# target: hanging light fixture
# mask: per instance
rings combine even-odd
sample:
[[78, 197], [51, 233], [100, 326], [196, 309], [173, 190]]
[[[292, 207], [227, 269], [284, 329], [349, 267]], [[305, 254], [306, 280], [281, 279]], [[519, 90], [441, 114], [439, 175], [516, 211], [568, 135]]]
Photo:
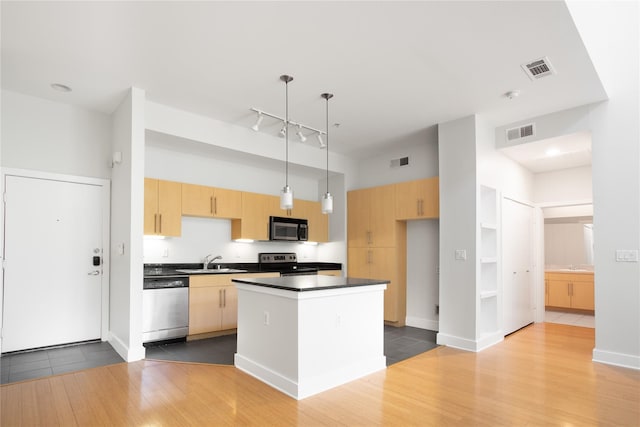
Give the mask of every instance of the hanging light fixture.
[[[326, 151], [326, 193], [323, 195], [321, 203], [321, 209], [323, 214], [328, 214], [333, 212], [333, 198], [329, 191], [329, 127], [328, 123], [329, 113], [329, 101], [334, 95], [329, 93], [324, 93], [320, 96], [326, 100], [326, 141], [324, 144]], [[322, 146], [322, 139], [320, 138], [320, 134], [317, 135]]]
[[287, 75], [283, 75], [279, 78], [285, 82], [285, 119], [283, 128], [285, 132], [284, 135], [286, 143], [285, 180], [285, 186], [282, 188], [280, 196], [280, 208], [284, 210], [291, 209], [293, 208], [293, 192], [288, 183], [288, 137], [289, 133], [287, 129], [289, 123], [288, 106], [288, 85], [293, 79], [293, 77]]

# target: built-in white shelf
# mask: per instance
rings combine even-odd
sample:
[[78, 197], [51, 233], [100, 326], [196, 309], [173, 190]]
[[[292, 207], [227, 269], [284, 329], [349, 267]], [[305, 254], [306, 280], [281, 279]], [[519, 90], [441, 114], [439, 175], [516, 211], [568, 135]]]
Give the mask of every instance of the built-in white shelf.
[[480, 224], [480, 226], [481, 228], [491, 230], [497, 230], [497, 224], [493, 223], [488, 223], [484, 222]]
[[497, 257], [484, 257], [480, 258], [480, 264], [485, 264], [496, 263], [497, 261]]
[[480, 297], [481, 299], [485, 299], [490, 298], [497, 297], [497, 290], [492, 290], [490, 291], [481, 291], [480, 293]]

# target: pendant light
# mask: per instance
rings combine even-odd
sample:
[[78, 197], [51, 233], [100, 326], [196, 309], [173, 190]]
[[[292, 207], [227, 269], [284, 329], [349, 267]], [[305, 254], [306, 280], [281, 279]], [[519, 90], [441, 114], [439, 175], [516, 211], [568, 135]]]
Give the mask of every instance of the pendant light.
[[324, 93], [320, 96], [326, 100], [326, 140], [325, 144], [326, 154], [326, 193], [323, 195], [321, 203], [321, 209], [323, 214], [328, 214], [333, 212], [333, 198], [329, 191], [329, 124], [328, 126], [329, 120], [328, 121], [329, 113], [329, 101], [334, 95], [329, 93]]
[[287, 75], [283, 75], [279, 78], [285, 82], [285, 120], [283, 129], [285, 129], [286, 162], [285, 163], [285, 185], [282, 189], [280, 195], [280, 208], [284, 210], [293, 209], [293, 192], [288, 183], [288, 145], [289, 133], [287, 128], [289, 124], [288, 107], [288, 85], [293, 79], [293, 77]]

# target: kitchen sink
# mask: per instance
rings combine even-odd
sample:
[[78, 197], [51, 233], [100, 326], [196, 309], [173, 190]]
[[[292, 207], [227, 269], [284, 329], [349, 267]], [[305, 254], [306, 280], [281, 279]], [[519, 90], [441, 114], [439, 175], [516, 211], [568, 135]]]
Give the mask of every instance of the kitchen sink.
[[212, 274], [233, 273], [243, 273], [247, 272], [247, 270], [227, 268], [222, 268], [218, 269], [212, 268], [214, 269], [179, 269], [175, 271], [186, 273], [203, 274]]

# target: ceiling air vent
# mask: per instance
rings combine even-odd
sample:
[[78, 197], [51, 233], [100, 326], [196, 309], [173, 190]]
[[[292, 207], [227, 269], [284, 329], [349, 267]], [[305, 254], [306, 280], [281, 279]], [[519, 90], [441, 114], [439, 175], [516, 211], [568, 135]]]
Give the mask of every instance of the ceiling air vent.
[[528, 124], [526, 125], [509, 129], [508, 128], [506, 132], [507, 136], [507, 141], [512, 141], [517, 139], [524, 138], [529, 136], [533, 136], [535, 133], [535, 124]]
[[392, 159], [390, 163], [390, 167], [392, 168], [404, 166], [408, 166], [409, 164], [409, 158], [407, 157], [401, 157], [403, 158], [396, 159]]
[[535, 80], [554, 74], [556, 74], [555, 70], [547, 57], [544, 57], [521, 65], [522, 68], [531, 80]]

